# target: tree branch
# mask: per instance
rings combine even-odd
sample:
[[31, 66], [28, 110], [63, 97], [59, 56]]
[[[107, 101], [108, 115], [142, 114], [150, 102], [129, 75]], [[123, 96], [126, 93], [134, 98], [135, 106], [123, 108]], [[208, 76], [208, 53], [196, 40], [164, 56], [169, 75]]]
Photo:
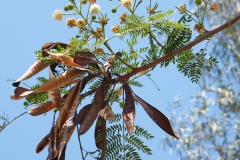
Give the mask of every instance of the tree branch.
[[0, 132], [7, 127], [7, 126], [18, 118], [22, 116], [28, 112], [28, 111], [25, 112], [19, 115], [13, 119], [4, 126], [3, 126], [1, 131]]
[[141, 71], [146, 70], [168, 59], [188, 49], [190, 49], [194, 46], [207, 39], [224, 30], [234, 24], [240, 20], [240, 14], [236, 16], [236, 17], [222, 25], [215, 29], [211, 31], [207, 32], [207, 34], [185, 45], [180, 48], [173, 51], [169, 51], [165, 56], [161, 57], [150, 63], [141, 67], [137, 68], [136, 68], [131, 72], [122, 76], [118, 77], [119, 78], [114, 79], [114, 83], [122, 82], [123, 81], [128, 79], [132, 76], [136, 74]]
[[[180, 48], [173, 51], [169, 51], [165, 56], [161, 57], [150, 63], [146, 65], [133, 69], [133, 71], [122, 76], [120, 76], [112, 80], [112, 84], [115, 84], [127, 80], [132, 76], [136, 74], [141, 71], [146, 70], [176, 55], [188, 49], [190, 49], [194, 46], [211, 37], [229, 27], [234, 24], [240, 20], [240, 13], [239, 15], [222, 25], [215, 29], [211, 31], [207, 32], [207, 34], [185, 45]], [[94, 89], [84, 94], [83, 97], [85, 97], [94, 93], [100, 89], [101, 87], [101, 86], [99, 87]], [[110, 85], [110, 83], [107, 83], [103, 86], [106, 87]]]

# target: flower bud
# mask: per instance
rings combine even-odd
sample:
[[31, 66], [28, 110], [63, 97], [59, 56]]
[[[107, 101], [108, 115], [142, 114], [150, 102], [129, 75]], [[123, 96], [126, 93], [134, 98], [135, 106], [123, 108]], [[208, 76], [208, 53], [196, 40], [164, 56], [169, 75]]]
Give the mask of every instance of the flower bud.
[[90, 18], [93, 20], [97, 19], [96, 18], [96, 16], [94, 15]]
[[184, 14], [186, 11], [186, 6], [184, 5], [180, 5], [178, 8], [180, 14]]
[[197, 5], [201, 5], [202, 1], [203, 0], [195, 0], [195, 4]]
[[219, 8], [217, 4], [210, 4], [210, 9], [213, 13], [214, 12], [218, 11]]
[[68, 4], [67, 6], [68, 10], [73, 10], [73, 8], [74, 8], [72, 4]]
[[117, 9], [115, 8], [114, 7], [111, 11], [113, 12], [111, 13], [116, 13]]
[[87, 2], [87, 0], [80, 0], [82, 4], [86, 4]]
[[64, 9], [64, 11], [68, 11], [68, 6], [65, 6]]

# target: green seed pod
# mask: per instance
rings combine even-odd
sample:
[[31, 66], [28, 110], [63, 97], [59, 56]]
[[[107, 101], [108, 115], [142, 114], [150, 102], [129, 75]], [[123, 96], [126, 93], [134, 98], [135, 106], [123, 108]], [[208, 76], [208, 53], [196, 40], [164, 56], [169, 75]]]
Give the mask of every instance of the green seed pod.
[[195, 4], [197, 5], [201, 5], [202, 1], [203, 0], [195, 0]]
[[72, 4], [68, 4], [67, 6], [68, 10], [72, 10], [74, 8]]
[[97, 19], [96, 18], [96, 16], [94, 15], [90, 18], [93, 20]]
[[87, 2], [87, 0], [81, 0], [82, 5], [83, 4], [86, 4]]
[[68, 11], [68, 6], [65, 6], [64, 9], [64, 11]]
[[116, 13], [117, 9], [115, 8], [114, 7], [111, 11], [113, 12], [111, 13]]

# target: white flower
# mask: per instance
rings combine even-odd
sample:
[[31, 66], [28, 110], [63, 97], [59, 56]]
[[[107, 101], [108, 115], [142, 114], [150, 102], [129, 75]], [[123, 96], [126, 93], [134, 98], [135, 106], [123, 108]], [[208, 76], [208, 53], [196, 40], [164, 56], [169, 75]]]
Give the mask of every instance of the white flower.
[[180, 14], [184, 14], [186, 11], [186, 6], [184, 5], [180, 5], [178, 8]]
[[122, 0], [121, 2], [122, 6], [128, 8], [132, 5], [132, 1], [130, 0]]
[[55, 10], [52, 16], [55, 20], [60, 21], [62, 20], [63, 14], [62, 16], [62, 11], [60, 10]]
[[101, 9], [99, 5], [97, 4], [92, 4], [90, 7], [90, 13], [91, 11], [93, 15], [96, 15], [100, 13]]

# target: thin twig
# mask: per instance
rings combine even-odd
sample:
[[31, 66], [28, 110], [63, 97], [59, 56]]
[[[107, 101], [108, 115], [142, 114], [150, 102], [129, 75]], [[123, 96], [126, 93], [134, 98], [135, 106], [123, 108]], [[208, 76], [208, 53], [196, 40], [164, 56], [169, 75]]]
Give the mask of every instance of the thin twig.
[[5, 125], [5, 126], [2, 127], [1, 131], [4, 129], [11, 123], [15, 120], [28, 112], [28, 111], [25, 112], [16, 117]]
[[160, 90], [160, 89], [153, 79], [148, 75], [146, 75], [153, 83], [157, 88], [159, 92]]
[[83, 153], [82, 149], [83, 149], [81, 144], [80, 135], [78, 133], [79, 127], [78, 129], [78, 124], [76, 124], [77, 126], [77, 134], [80, 147], [81, 154], [82, 156], [82, 160], [84, 160], [85, 159]]
[[132, 69], [133, 69], [135, 68], [125, 62], [123, 59], [116, 55], [117, 58], [124, 64], [128, 67]]
[[[122, 142], [123, 140], [123, 147], [124, 157], [124, 159], [126, 155], [125, 154], [125, 141], [124, 128], [125, 127], [124, 124], [124, 119], [122, 118], [123, 132], [123, 137]], [[124, 102], [125, 96], [125, 91], [123, 91], [123, 96], [122, 97]]]
[[169, 51], [156, 39], [155, 35], [151, 32], [149, 32], [149, 35], [154, 39], [156, 43], [160, 46], [167, 52]]

